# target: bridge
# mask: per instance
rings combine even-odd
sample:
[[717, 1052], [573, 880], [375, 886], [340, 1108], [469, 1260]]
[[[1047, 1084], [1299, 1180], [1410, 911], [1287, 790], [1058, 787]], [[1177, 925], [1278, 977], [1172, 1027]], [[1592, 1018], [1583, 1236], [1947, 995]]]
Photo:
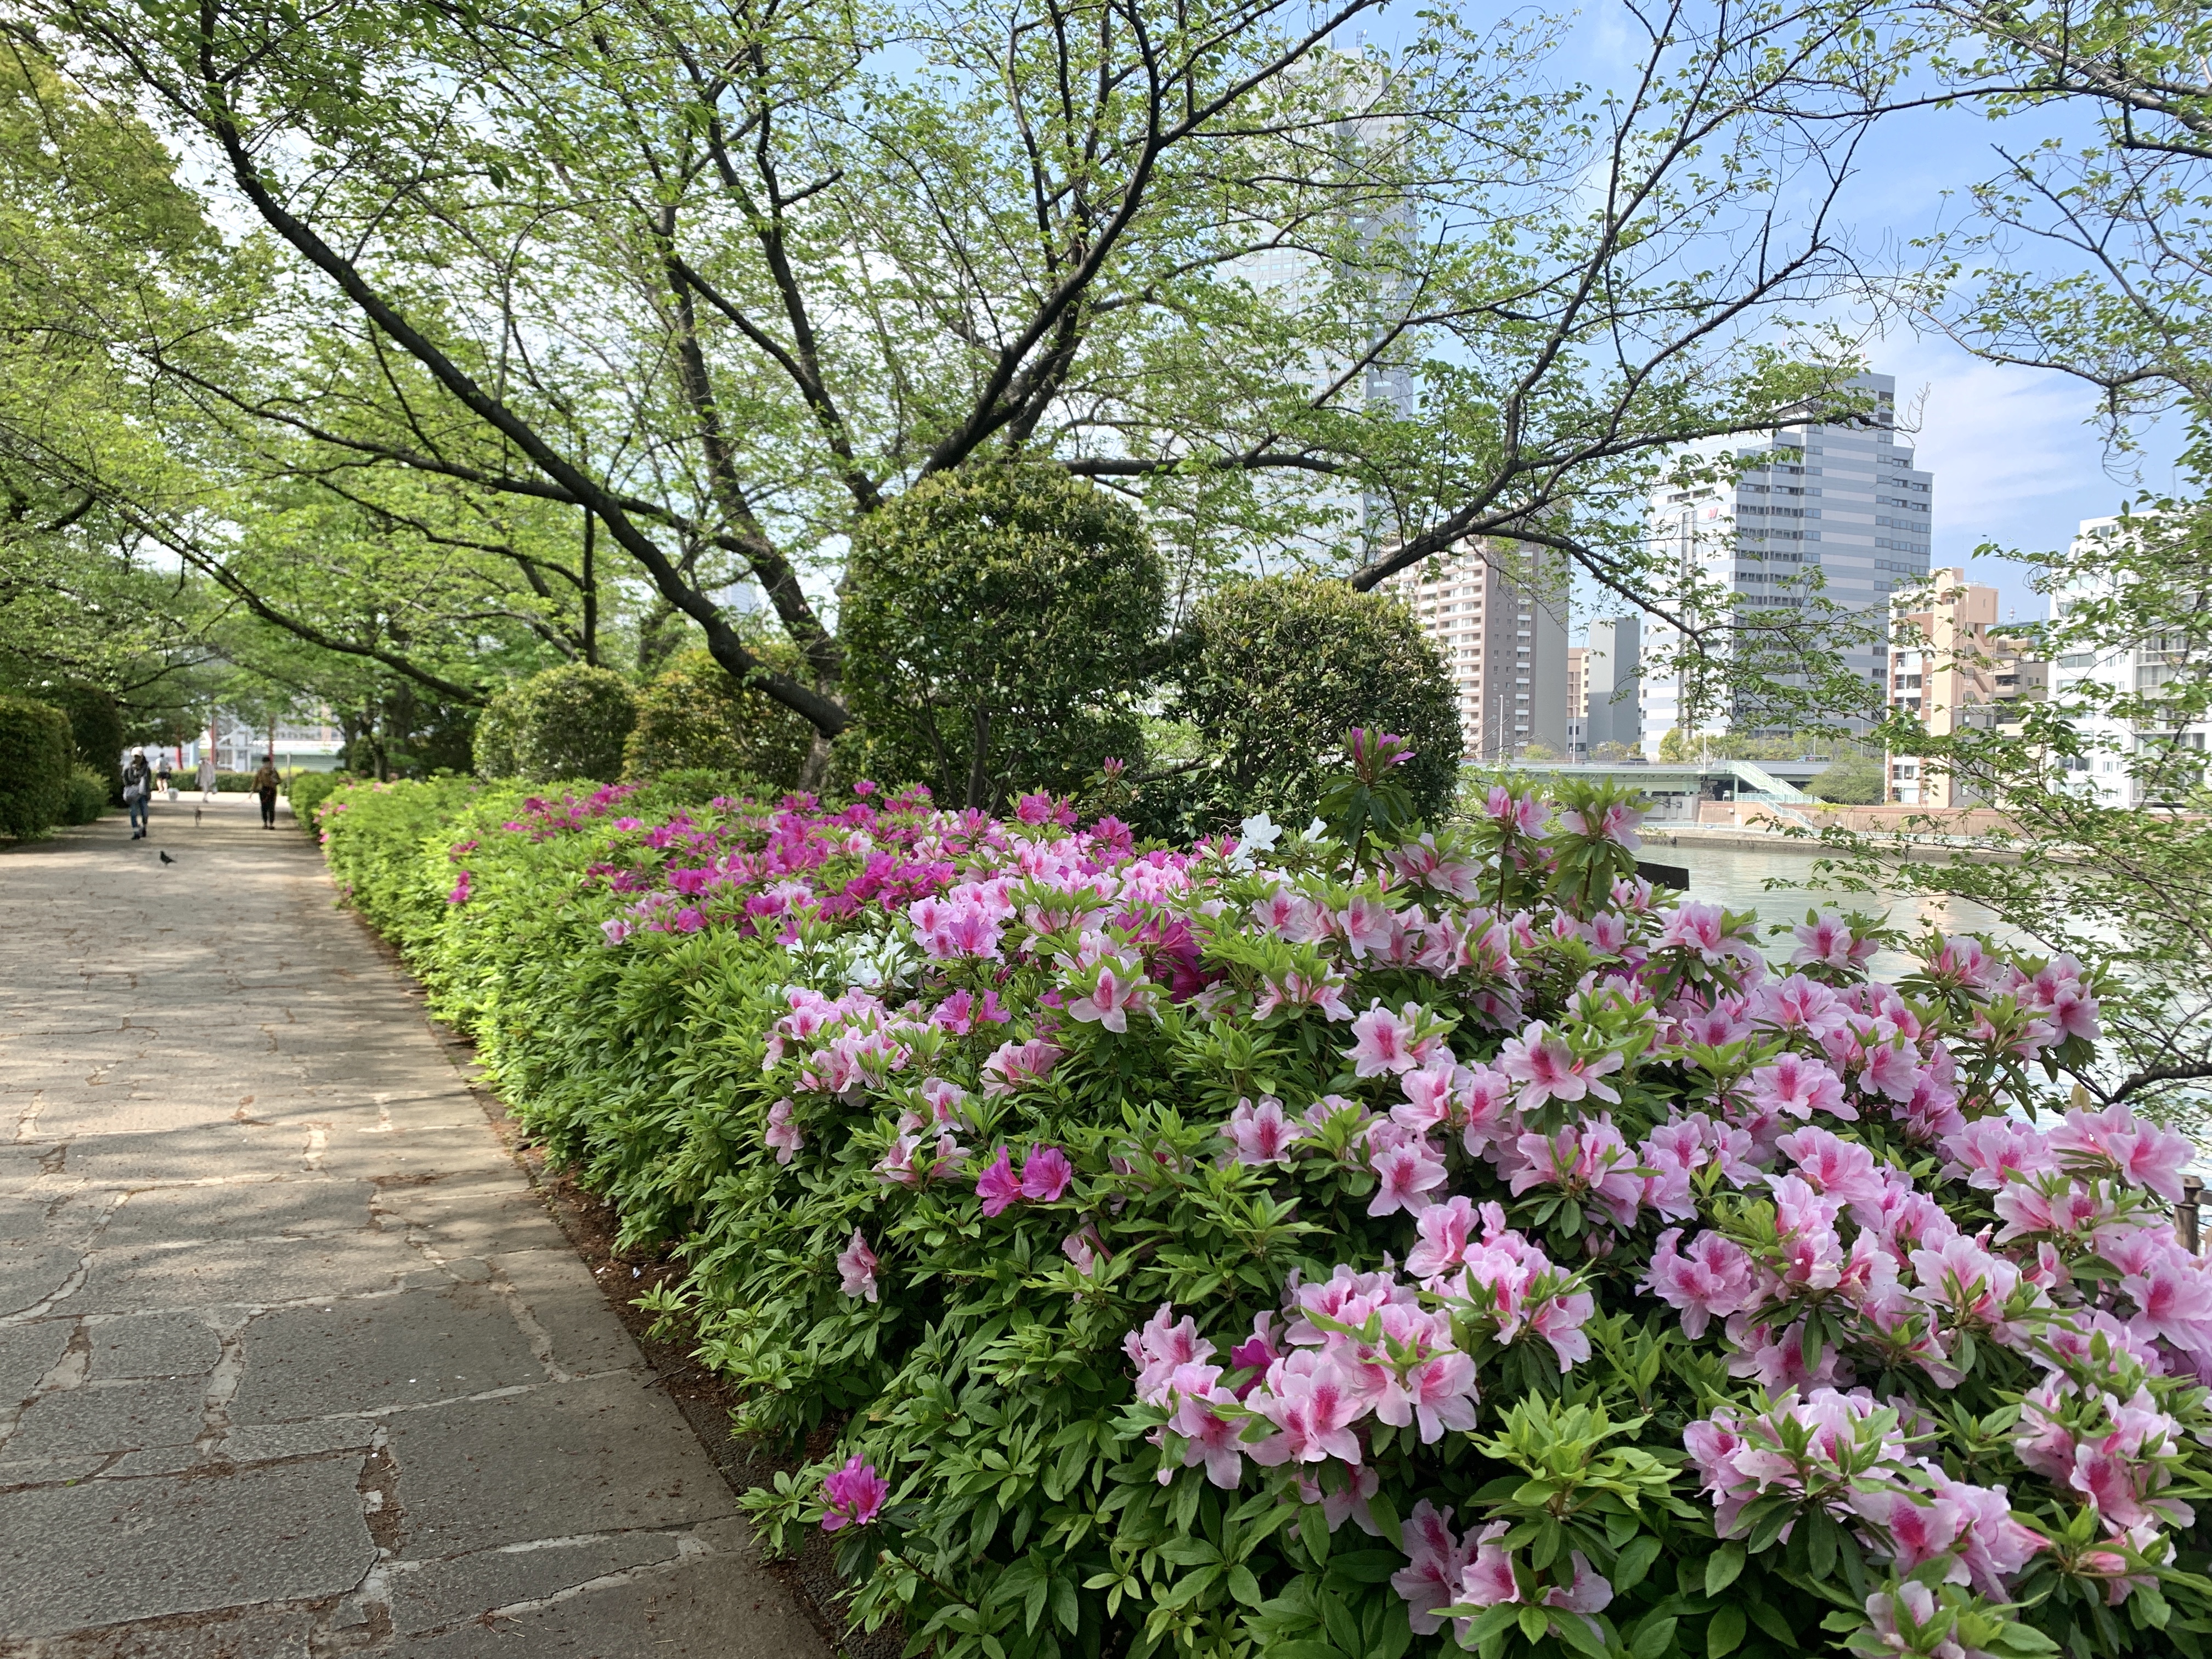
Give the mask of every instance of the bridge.
[[[1778, 817], [1802, 817], [1794, 808], [1809, 808], [1817, 803], [1802, 787], [1827, 766], [1826, 761], [1712, 761], [1588, 763], [1524, 761], [1513, 763], [1511, 769], [1538, 777], [1588, 778], [1631, 786], [1650, 798], [1653, 805], [1646, 822], [1692, 823], [1723, 815], [1701, 812], [1701, 803], [1729, 803], [1773, 807]], [[1746, 815], [1732, 811], [1724, 815], [1733, 823]]]

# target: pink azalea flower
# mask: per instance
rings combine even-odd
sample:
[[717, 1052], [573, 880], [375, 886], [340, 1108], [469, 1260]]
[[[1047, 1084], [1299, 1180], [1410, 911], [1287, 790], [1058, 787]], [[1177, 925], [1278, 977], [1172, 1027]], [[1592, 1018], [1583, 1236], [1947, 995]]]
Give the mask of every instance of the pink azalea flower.
[[876, 1272], [879, 1261], [856, 1226], [845, 1249], [836, 1256], [836, 1264], [841, 1277], [841, 1290], [845, 1296], [862, 1297], [872, 1303], [879, 1300]]
[[1352, 1020], [1353, 1047], [1346, 1052], [1359, 1078], [1410, 1073], [1426, 1064], [1442, 1048], [1441, 1038], [1416, 1036], [1419, 1005], [1407, 1004], [1401, 1018], [1376, 1003]]
[[1721, 906], [1686, 900], [1662, 915], [1662, 926], [1651, 947], [1655, 952], [1671, 949], [1682, 950], [1712, 965], [1731, 963], [1752, 968], [1764, 965], [1756, 946], [1729, 924]]
[[1279, 1099], [1264, 1096], [1256, 1106], [1248, 1099], [1240, 1099], [1223, 1129], [1234, 1148], [1235, 1162], [1246, 1165], [1263, 1166], [1287, 1161], [1292, 1145], [1307, 1135], [1306, 1128], [1285, 1116]]
[[1870, 1150], [1856, 1142], [1847, 1141], [1826, 1130], [1808, 1127], [1778, 1138], [1777, 1148], [1796, 1165], [1799, 1176], [1817, 1192], [1848, 1204], [1878, 1203], [1886, 1188]]
[[2019, 1176], [2056, 1171], [2058, 1164], [2045, 1133], [2012, 1117], [1993, 1116], [1976, 1120], [1942, 1140], [1942, 1151], [1966, 1173], [1969, 1186], [1994, 1192]]
[[1572, 1103], [1587, 1097], [1610, 1103], [1620, 1100], [1617, 1091], [1596, 1079], [1622, 1067], [1622, 1056], [1608, 1051], [1590, 1060], [1578, 1060], [1564, 1039], [1551, 1033], [1541, 1021], [1529, 1024], [1519, 1037], [1506, 1040], [1497, 1059], [1498, 1070], [1519, 1085], [1518, 1103], [1522, 1110], [1535, 1110], [1554, 1099]]
[[1171, 1380], [1181, 1367], [1208, 1362], [1216, 1351], [1212, 1342], [1198, 1335], [1194, 1319], [1188, 1316], [1176, 1321], [1172, 1304], [1163, 1303], [1146, 1325], [1124, 1335], [1123, 1352], [1139, 1370], [1136, 1383], [1137, 1398], [1151, 1405], [1164, 1404]]
[[765, 1144], [775, 1150], [778, 1164], [788, 1165], [795, 1154], [804, 1146], [804, 1135], [799, 1125], [793, 1121], [794, 1103], [786, 1097], [773, 1103], [767, 1113], [767, 1126], [763, 1138]]
[[1857, 971], [1877, 949], [1879, 941], [1856, 937], [1844, 919], [1833, 912], [1822, 911], [1810, 922], [1796, 926], [1792, 931], [1798, 944], [1790, 958], [1791, 966], [1819, 966], [1838, 970]]
[[824, 1478], [823, 1490], [826, 1512], [821, 1526], [825, 1532], [834, 1532], [849, 1525], [865, 1525], [876, 1519], [889, 1495], [888, 1483], [857, 1453], [841, 1468]]
[[1047, 1145], [1032, 1148], [1024, 1162], [1019, 1188], [1020, 1196], [1033, 1202], [1057, 1202], [1070, 1184], [1073, 1173], [1072, 1163], [1059, 1147]]
[[2050, 1137], [2049, 1146], [2059, 1157], [2104, 1162], [2117, 1169], [2123, 1180], [2146, 1188], [2173, 1204], [2182, 1197], [2181, 1172], [2194, 1156], [2194, 1146], [2185, 1137], [2137, 1121], [2124, 1104], [2110, 1107], [2094, 1115], [2075, 1109]]
[[1600, 1628], [1592, 1616], [1608, 1607], [1614, 1595], [1610, 1581], [1592, 1569], [1581, 1551], [1571, 1552], [1571, 1577], [1569, 1585], [1547, 1588], [1541, 1598], [1541, 1604], [1581, 1613], [1595, 1632]]
[[1850, 1120], [1856, 1119], [1856, 1110], [1846, 1104], [1842, 1080], [1823, 1062], [1786, 1051], [1770, 1065], [1754, 1069], [1750, 1075], [1753, 1103], [1760, 1109], [1778, 1112], [1804, 1120], [1818, 1111]]
[[1249, 1449], [1253, 1460], [1265, 1467], [1334, 1459], [1353, 1466], [1361, 1462], [1361, 1447], [1349, 1426], [1364, 1414], [1358, 1388], [1330, 1356], [1303, 1350], [1271, 1364], [1261, 1387], [1248, 1396], [1245, 1404], [1279, 1431]]
[[1079, 1229], [1062, 1240], [1060, 1249], [1079, 1272], [1087, 1274], [1093, 1273], [1099, 1263], [1109, 1257], [1094, 1223], [1086, 1220]]
[[1379, 1184], [1366, 1212], [1377, 1218], [1404, 1211], [1416, 1215], [1429, 1206], [1427, 1194], [1442, 1185], [1447, 1177], [1446, 1167], [1425, 1140], [1413, 1140], [1374, 1155], [1371, 1163]]
[[1048, 1078], [1064, 1052], [1046, 1038], [1035, 1038], [1019, 1044], [1010, 1041], [1003, 1044], [983, 1062], [981, 1085], [986, 1095], [1004, 1096]]
[[1676, 1244], [1683, 1230], [1674, 1227], [1661, 1234], [1642, 1288], [1680, 1310], [1683, 1332], [1692, 1339], [1703, 1337], [1713, 1316], [1724, 1317], [1755, 1306], [1759, 1299], [1752, 1259], [1741, 1247], [1722, 1235], [1707, 1231], [1693, 1238], [1688, 1254], [1677, 1254]]
[[1420, 1499], [1401, 1528], [1401, 1545], [1409, 1559], [1408, 1565], [1393, 1575], [1390, 1583], [1407, 1605], [1407, 1618], [1416, 1635], [1433, 1634], [1443, 1627], [1438, 1610], [1457, 1601], [1466, 1570], [1473, 1564], [1478, 1545], [1471, 1537], [1463, 1545], [1451, 1529], [1452, 1509], [1437, 1510], [1426, 1499]]
[[1011, 1153], [1008, 1148], [1001, 1146], [996, 1152], [994, 1160], [978, 1176], [976, 1188], [984, 1217], [994, 1218], [1021, 1197], [1021, 1185], [1012, 1167]]
[[1485, 1527], [1474, 1540], [1477, 1546], [1474, 1558], [1462, 1574], [1458, 1599], [1461, 1602], [1485, 1607], [1522, 1601], [1509, 1553], [1493, 1541], [1510, 1530], [1510, 1522], [1498, 1520]]

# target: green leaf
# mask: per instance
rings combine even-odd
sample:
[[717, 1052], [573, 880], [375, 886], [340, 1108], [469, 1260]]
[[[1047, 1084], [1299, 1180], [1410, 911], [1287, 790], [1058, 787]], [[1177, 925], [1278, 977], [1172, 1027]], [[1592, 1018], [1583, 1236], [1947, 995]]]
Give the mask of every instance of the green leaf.
[[1258, 1607], [1264, 1598], [1256, 1578], [1249, 1568], [1240, 1564], [1231, 1568], [1227, 1581], [1230, 1592], [1234, 1599], [1245, 1606]]
[[1824, 1511], [1815, 1509], [1807, 1518], [1808, 1559], [1814, 1578], [1825, 1581], [1833, 1577], [1838, 1554], [1838, 1530], [1834, 1522]]
[[1326, 1565], [1328, 1555], [1330, 1539], [1325, 1515], [1318, 1504], [1303, 1506], [1300, 1515], [1298, 1528], [1299, 1536], [1316, 1565]]
[[1708, 1558], [1705, 1576], [1705, 1595], [1716, 1597], [1740, 1576], [1745, 1565], [1746, 1554], [1744, 1546], [1739, 1542], [1729, 1541], [1724, 1543]]
[[1322, 1622], [1330, 1639], [1347, 1652], [1356, 1653], [1361, 1650], [1360, 1633], [1357, 1620], [1347, 1601], [1343, 1596], [1324, 1595], [1321, 1599]]
[[1611, 1578], [1616, 1594], [1625, 1593], [1644, 1581], [1662, 1548], [1661, 1541], [1656, 1535], [1644, 1534], [1632, 1540], [1620, 1550]]
[[1794, 1648], [1800, 1646], [1799, 1639], [1786, 1617], [1778, 1609], [1767, 1602], [1754, 1600], [1746, 1603], [1751, 1620], [1773, 1639], [1785, 1646]]
[[1722, 1659], [1741, 1644], [1746, 1632], [1747, 1620], [1743, 1607], [1731, 1602], [1719, 1609], [1711, 1618], [1707, 1629], [1707, 1659]]
[[1679, 1621], [1676, 1617], [1669, 1615], [1648, 1618], [1639, 1628], [1635, 1638], [1628, 1646], [1634, 1659], [1659, 1659], [1672, 1645]]
[[1532, 1607], [1523, 1607], [1518, 1610], [1517, 1621], [1523, 1636], [1532, 1643], [1541, 1639], [1550, 1630], [1550, 1618], [1544, 1610]]

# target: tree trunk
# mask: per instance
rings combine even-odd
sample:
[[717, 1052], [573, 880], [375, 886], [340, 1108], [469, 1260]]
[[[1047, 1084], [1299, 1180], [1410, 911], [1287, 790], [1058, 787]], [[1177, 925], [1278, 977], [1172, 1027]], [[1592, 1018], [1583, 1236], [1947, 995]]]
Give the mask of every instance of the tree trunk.
[[979, 703], [974, 710], [973, 732], [965, 805], [970, 810], [981, 810], [987, 805], [988, 791], [988, 752], [991, 717], [988, 709]]

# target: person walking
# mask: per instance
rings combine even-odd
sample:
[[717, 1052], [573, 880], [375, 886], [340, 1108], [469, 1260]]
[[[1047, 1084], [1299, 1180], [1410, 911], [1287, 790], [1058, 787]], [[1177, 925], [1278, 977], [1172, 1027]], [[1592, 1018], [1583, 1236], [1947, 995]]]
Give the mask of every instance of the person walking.
[[253, 778], [252, 787], [259, 799], [262, 818], [264, 829], [274, 829], [275, 823], [276, 803], [282, 782], [281, 776], [274, 765], [273, 756], [264, 757], [264, 762]]
[[149, 831], [153, 775], [143, 748], [133, 751], [123, 774], [123, 793], [132, 826], [132, 839], [144, 838]]
[[198, 769], [198, 783], [204, 802], [212, 802], [216, 793], [218, 779], [218, 770], [211, 750], [204, 753]]
[[164, 799], [173, 799], [173, 774], [168, 757], [165, 752], [159, 759], [156, 777], [156, 785]]

